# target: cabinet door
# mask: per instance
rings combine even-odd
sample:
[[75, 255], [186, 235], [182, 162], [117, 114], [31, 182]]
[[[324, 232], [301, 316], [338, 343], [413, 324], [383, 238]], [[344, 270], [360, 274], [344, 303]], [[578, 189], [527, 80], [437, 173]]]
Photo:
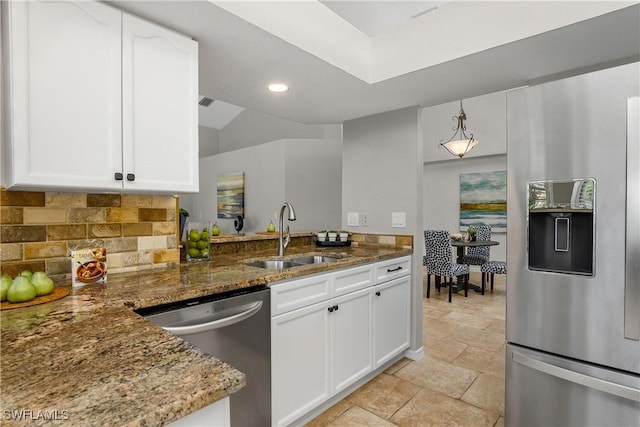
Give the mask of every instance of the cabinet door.
[[2, 54], [9, 68], [7, 89], [9, 97], [8, 131], [4, 148], [8, 163], [5, 178], [7, 187], [38, 187], [120, 189], [122, 184], [114, 179], [114, 172], [121, 171], [121, 12], [99, 3], [62, 1], [3, 2], [3, 22], [6, 51]]
[[328, 302], [323, 302], [273, 317], [271, 321], [272, 353], [272, 409], [273, 425], [288, 425], [296, 419], [323, 402], [330, 397], [329, 321]]
[[373, 369], [372, 344], [373, 340], [372, 305], [372, 290], [368, 288], [360, 291], [354, 292], [332, 300], [330, 315], [333, 341], [332, 342], [332, 383], [333, 393], [339, 392], [367, 374]]
[[198, 192], [198, 187], [198, 50], [196, 42], [186, 37], [132, 16], [125, 14], [123, 20], [123, 156], [124, 189], [130, 191], [157, 191]]
[[409, 347], [410, 295], [411, 276], [406, 276], [374, 287], [373, 305], [374, 309], [374, 347], [375, 367], [378, 367]]

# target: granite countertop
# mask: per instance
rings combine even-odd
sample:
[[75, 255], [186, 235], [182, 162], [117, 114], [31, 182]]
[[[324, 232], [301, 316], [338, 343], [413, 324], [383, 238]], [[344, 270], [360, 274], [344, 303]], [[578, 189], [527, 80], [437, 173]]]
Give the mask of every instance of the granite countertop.
[[[401, 247], [369, 244], [355, 247], [333, 248], [318, 248], [312, 245], [290, 248], [286, 257], [311, 253], [321, 253], [341, 257], [337, 262], [309, 265], [273, 272], [244, 264], [254, 259], [276, 258], [271, 251], [254, 251], [216, 256], [210, 261], [179, 265], [175, 267], [126, 273], [110, 274], [106, 285], [91, 285], [71, 289], [71, 294], [60, 300], [30, 307], [1, 311], [0, 318], [1, 386], [0, 405], [3, 425], [47, 425], [58, 424], [92, 426], [140, 426], [165, 425], [240, 390], [246, 384], [244, 375], [226, 363], [208, 355], [136, 314], [133, 309], [142, 308], [261, 285], [287, 279], [411, 254], [411, 250]], [[70, 286], [67, 282], [57, 282], [55, 286]]]

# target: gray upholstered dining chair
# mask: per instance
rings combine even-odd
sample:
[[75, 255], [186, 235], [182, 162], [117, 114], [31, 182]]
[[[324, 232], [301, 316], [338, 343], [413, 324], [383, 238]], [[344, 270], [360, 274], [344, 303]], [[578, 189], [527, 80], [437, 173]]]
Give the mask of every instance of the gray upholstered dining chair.
[[490, 288], [493, 293], [494, 287], [494, 274], [507, 274], [507, 267], [506, 262], [502, 261], [488, 261], [481, 266], [482, 280], [482, 295], [484, 295], [486, 284], [490, 277]]
[[453, 263], [452, 256], [449, 231], [443, 230], [424, 230], [425, 244], [425, 255], [423, 261], [423, 265], [427, 267], [427, 298], [430, 298], [430, 276], [435, 275], [436, 288], [440, 291], [440, 283], [441, 277], [449, 278], [449, 287], [448, 300], [451, 304], [452, 298], [452, 292], [453, 278], [459, 276], [464, 276], [464, 281], [465, 297], [468, 297], [468, 289], [469, 269], [468, 265]]
[[[478, 247], [468, 247], [465, 254], [462, 259], [463, 264], [480, 266], [489, 261], [490, 257], [490, 246], [480, 246]], [[474, 226], [477, 230], [476, 239], [479, 240], [486, 241], [491, 240], [491, 227], [487, 225]]]

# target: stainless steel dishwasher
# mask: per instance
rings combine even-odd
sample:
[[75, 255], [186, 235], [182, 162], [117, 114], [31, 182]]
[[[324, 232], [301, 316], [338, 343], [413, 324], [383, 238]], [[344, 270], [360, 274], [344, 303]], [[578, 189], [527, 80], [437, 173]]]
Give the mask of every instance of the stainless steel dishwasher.
[[246, 375], [246, 387], [230, 396], [231, 425], [239, 427], [259, 427], [271, 425], [271, 369], [270, 304], [270, 292], [268, 287], [260, 286], [218, 295], [148, 308], [136, 310], [137, 313], [211, 355], [228, 363]]

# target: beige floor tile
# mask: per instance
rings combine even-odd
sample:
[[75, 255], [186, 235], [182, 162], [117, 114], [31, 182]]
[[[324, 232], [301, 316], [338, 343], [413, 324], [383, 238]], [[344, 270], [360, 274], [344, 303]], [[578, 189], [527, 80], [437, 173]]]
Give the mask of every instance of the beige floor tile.
[[490, 325], [485, 329], [488, 331], [503, 334], [504, 336], [506, 328], [506, 324], [505, 320], [495, 319], [494, 319]]
[[466, 313], [455, 312], [451, 312], [446, 315], [440, 318], [440, 320], [452, 323], [456, 325], [464, 325], [472, 328], [479, 329], [486, 329], [492, 322], [492, 320], [480, 317], [479, 316]]
[[447, 338], [489, 351], [496, 351], [500, 350], [504, 347], [505, 339], [504, 334], [497, 333], [490, 331], [477, 329], [465, 326], [460, 326], [454, 330], [456, 332], [449, 334]]
[[459, 398], [468, 388], [477, 377], [477, 373], [472, 370], [454, 365], [450, 363], [437, 359], [429, 357], [425, 357], [422, 359], [411, 363], [398, 371], [395, 375], [398, 377], [417, 385], [429, 388], [440, 393], [445, 394], [454, 398]]
[[346, 399], [354, 405], [358, 406], [382, 418], [387, 419], [393, 414], [415, 395], [421, 388], [397, 377], [389, 375], [383, 373], [375, 378], [353, 393]]
[[505, 387], [504, 378], [501, 378], [486, 374], [481, 374], [460, 399], [471, 404], [498, 414], [504, 414], [504, 395]]
[[455, 333], [457, 329], [457, 325], [449, 322], [445, 322], [439, 319], [433, 318], [424, 318], [425, 320], [423, 323], [423, 338], [446, 338]]
[[495, 351], [487, 351], [469, 345], [459, 356], [452, 361], [453, 364], [459, 366], [474, 370], [474, 371], [486, 373], [504, 379], [505, 377], [505, 352], [501, 350]]
[[491, 412], [427, 389], [424, 389], [412, 399], [399, 411], [390, 420], [398, 426], [413, 426], [417, 427], [440, 426], [493, 427], [499, 415]]
[[424, 350], [426, 355], [430, 357], [444, 360], [450, 362], [460, 355], [467, 347], [468, 345], [447, 339], [443, 339], [428, 337], [423, 339]]
[[328, 425], [328, 427], [360, 427], [367, 426], [376, 427], [374, 426], [387, 427], [394, 426], [394, 424], [375, 415], [359, 407], [351, 407]]
[[353, 406], [346, 400], [341, 400], [334, 405], [329, 408], [317, 417], [310, 422], [304, 425], [306, 427], [325, 427], [332, 423], [332, 422], [346, 411]]

